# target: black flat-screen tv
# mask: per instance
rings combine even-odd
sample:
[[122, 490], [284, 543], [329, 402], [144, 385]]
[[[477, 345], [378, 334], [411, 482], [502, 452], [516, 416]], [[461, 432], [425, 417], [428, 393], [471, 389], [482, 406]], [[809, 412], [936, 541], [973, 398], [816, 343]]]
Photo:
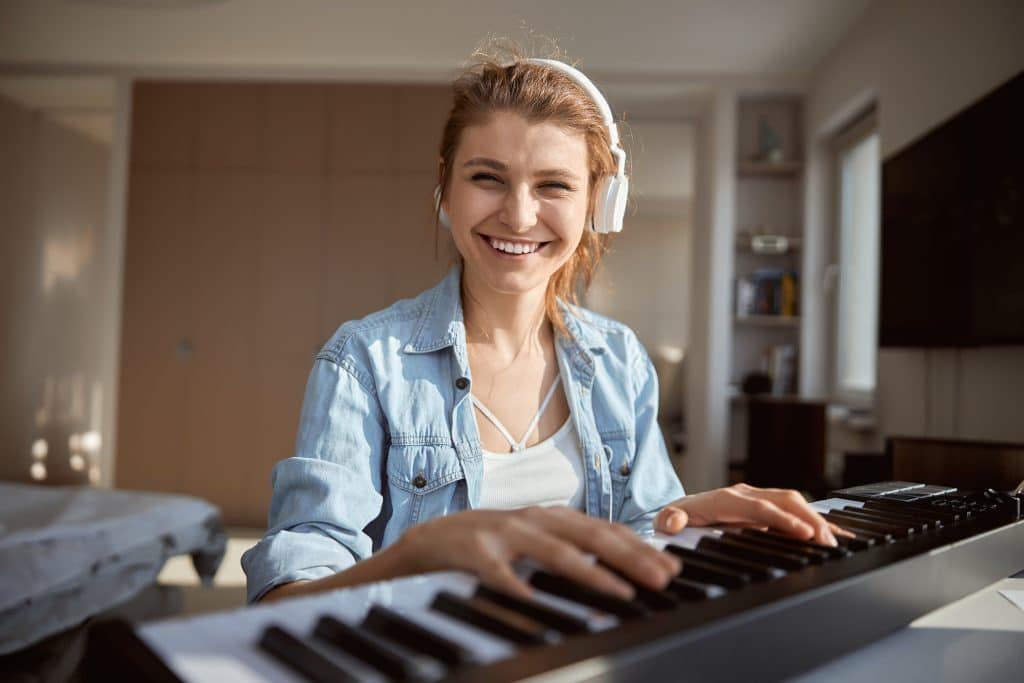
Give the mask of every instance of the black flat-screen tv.
[[881, 347], [970, 347], [1024, 344], [1024, 71], [887, 159], [882, 166], [881, 269], [879, 320], [879, 342]]

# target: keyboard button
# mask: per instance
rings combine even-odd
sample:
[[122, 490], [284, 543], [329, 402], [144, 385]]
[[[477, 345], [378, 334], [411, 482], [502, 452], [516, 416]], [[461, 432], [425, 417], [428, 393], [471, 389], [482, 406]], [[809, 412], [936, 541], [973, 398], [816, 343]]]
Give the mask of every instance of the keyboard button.
[[698, 549], [705, 549], [729, 555], [750, 561], [763, 563], [772, 566], [776, 566], [789, 570], [803, 569], [810, 562], [804, 557], [798, 555], [773, 551], [758, 547], [751, 544], [742, 543], [739, 539], [723, 536], [716, 538], [708, 537], [702, 538], [698, 545]]
[[530, 577], [529, 582], [534, 587], [562, 598], [594, 608], [622, 618], [636, 618], [649, 616], [650, 611], [647, 607], [637, 601], [625, 600], [601, 591], [582, 585], [558, 575], [551, 574], [545, 571], [535, 571]]
[[363, 627], [384, 637], [389, 638], [407, 648], [434, 658], [451, 667], [461, 666], [474, 663], [475, 659], [470, 652], [459, 645], [404, 617], [391, 609], [378, 605], [371, 608], [363, 622]]
[[406, 649], [383, 638], [370, 638], [362, 630], [326, 615], [319, 620], [314, 630], [314, 636], [367, 664], [389, 678], [404, 681], [424, 681], [439, 680], [446, 672], [439, 662]]
[[803, 556], [813, 564], [822, 564], [829, 558], [828, 554], [818, 549], [793, 546], [778, 541], [774, 539], [767, 539], [760, 537], [743, 534], [738, 530], [727, 530], [723, 536], [733, 538], [742, 542], [755, 545], [770, 550]]
[[760, 582], [769, 581], [784, 577], [787, 572], [781, 568], [745, 560], [705, 549], [695, 550], [671, 544], [665, 546], [666, 552], [671, 552], [684, 560], [684, 574], [686, 560], [694, 560], [707, 563], [717, 568], [741, 573], [750, 577], [751, 581]]
[[482, 585], [477, 588], [476, 596], [521, 614], [563, 634], [568, 635], [586, 633], [590, 631], [586, 621], [562, 611], [536, 601], [528, 600]]
[[726, 594], [726, 589], [720, 585], [709, 584], [692, 580], [682, 577], [674, 577], [670, 582], [668, 589], [680, 597], [680, 599], [692, 602], [717, 598]]
[[862, 528], [880, 533], [890, 534], [893, 538], [900, 539], [906, 538], [914, 533], [913, 531], [905, 527], [879, 522], [861, 514], [845, 511], [833, 510], [830, 514], [857, 524]]
[[895, 526], [904, 526], [914, 533], [922, 533], [928, 530], [928, 523], [917, 520], [913, 520], [893, 514], [884, 513], [879, 511], [848, 506], [842, 509], [843, 512], [850, 512], [884, 523], [891, 524]]
[[535, 621], [513, 611], [478, 597], [464, 598], [448, 591], [441, 591], [434, 599], [430, 608], [482, 630], [520, 645], [528, 646], [552, 643], [558, 640], [558, 633]]
[[264, 630], [258, 643], [258, 647], [276, 659], [315, 683], [328, 683], [335, 681], [343, 683], [354, 682], [358, 680], [353, 674], [343, 668], [331, 658], [316, 647], [293, 635], [279, 626], [271, 625]]
[[893, 538], [891, 534], [870, 528], [865, 524], [857, 520], [842, 516], [834, 512], [822, 513], [822, 515], [825, 519], [846, 530], [851, 531], [859, 536], [871, 539], [878, 543], [889, 543], [893, 542]]
[[794, 538], [780, 533], [751, 528], [744, 528], [741, 533], [748, 536], [772, 540], [787, 546], [805, 548], [825, 553], [829, 559], [842, 559], [851, 556], [851, 551], [841, 546], [832, 547], [819, 544], [809, 541]]

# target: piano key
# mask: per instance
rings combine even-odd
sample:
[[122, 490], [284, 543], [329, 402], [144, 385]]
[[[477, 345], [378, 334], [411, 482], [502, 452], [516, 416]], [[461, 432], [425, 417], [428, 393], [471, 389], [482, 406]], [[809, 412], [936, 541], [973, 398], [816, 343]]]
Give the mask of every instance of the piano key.
[[810, 541], [802, 540], [781, 534], [781, 533], [752, 528], [744, 528], [741, 533], [748, 536], [776, 541], [786, 546], [806, 548], [818, 551], [823, 552], [831, 559], [843, 559], [850, 556], [851, 551], [841, 546], [826, 546]]
[[688, 559], [683, 562], [683, 567], [679, 577], [703, 583], [719, 585], [725, 588], [738, 589], [747, 585], [752, 581], [749, 573], [735, 570], [713, 564], [704, 560]]
[[493, 603], [514, 611], [563, 634], [569, 635], [587, 633], [591, 631], [586, 620], [575, 616], [569, 613], [544, 604], [538, 601], [521, 598], [481, 584], [477, 589], [475, 595]]
[[952, 524], [959, 520], [959, 514], [947, 507], [936, 504], [925, 506], [904, 505], [885, 501], [869, 501], [864, 504], [867, 508], [886, 510], [895, 510], [911, 514], [918, 514], [923, 515], [930, 519], [936, 519], [940, 521], [944, 524]]
[[726, 588], [720, 585], [710, 584], [678, 576], [672, 578], [667, 589], [677, 595], [682, 599], [688, 601], [698, 601], [719, 598], [727, 593]]
[[328, 643], [367, 664], [389, 678], [404, 681], [428, 681], [439, 680], [446, 672], [439, 662], [402, 647], [382, 637], [370, 638], [362, 630], [329, 616], [323, 616], [318, 622], [314, 630], [314, 636]]
[[870, 528], [859, 520], [852, 519], [848, 517], [844, 517], [831, 512], [821, 515], [827, 520], [837, 525], [862, 537], [872, 539], [878, 543], [889, 543], [893, 542], [893, 536], [889, 533]]
[[862, 528], [880, 533], [890, 534], [893, 538], [900, 539], [906, 538], [914, 533], [912, 530], [902, 526], [886, 523], [879, 522], [860, 514], [846, 511], [837, 510], [833, 510], [830, 514], [836, 517], [848, 520], [852, 523], [855, 523]]
[[698, 549], [707, 549], [750, 561], [762, 563], [771, 566], [776, 566], [789, 570], [803, 569], [810, 562], [802, 556], [769, 550], [742, 543], [738, 539], [722, 537], [715, 539], [706, 536], [698, 545]]
[[818, 549], [786, 544], [773, 539], [743, 534], [738, 530], [727, 530], [724, 537], [735, 538], [742, 542], [751, 544], [771, 550], [799, 555], [804, 557], [814, 564], [822, 564], [829, 559], [828, 554]]
[[905, 517], [883, 513], [875, 510], [858, 508], [844, 508], [843, 512], [854, 512], [858, 515], [877, 520], [882, 523], [887, 523], [897, 526], [904, 526], [911, 531], [919, 534], [928, 530], [928, 523], [917, 520], [912, 520]]
[[497, 636], [523, 646], [539, 645], [556, 642], [558, 638], [557, 632], [529, 618], [481, 598], [463, 598], [447, 591], [442, 591], [435, 598], [431, 606], [435, 610]]
[[370, 610], [362, 623], [363, 627], [386, 638], [390, 638], [401, 645], [436, 659], [451, 667], [464, 666], [475, 662], [473, 655], [463, 647], [386, 607], [375, 605]]
[[850, 537], [837, 534], [836, 537], [838, 545], [855, 553], [864, 551], [869, 549], [875, 545], [875, 540], [872, 538], [861, 536]]
[[654, 590], [640, 584], [613, 568], [604, 563], [599, 561], [598, 564], [632, 586], [635, 592], [634, 601], [641, 603], [652, 611], [666, 611], [674, 609], [679, 606], [680, 599], [672, 592]]
[[665, 547], [666, 551], [671, 552], [684, 560], [684, 570], [686, 560], [696, 560], [706, 562], [720, 568], [740, 572], [750, 576], [751, 580], [758, 582], [774, 580], [785, 576], [787, 572], [781, 568], [753, 562], [705, 549], [695, 550], [670, 544]]
[[886, 508], [881, 508], [866, 505], [861, 509], [865, 512], [874, 512], [897, 519], [912, 521], [923, 525], [925, 530], [933, 528], [938, 528], [942, 526], [942, 521], [937, 515], [929, 515], [915, 511]]
[[626, 600], [572, 581], [563, 577], [543, 571], [536, 571], [529, 577], [529, 583], [536, 588], [571, 601], [586, 605], [622, 618], [636, 618], [648, 616], [651, 612], [646, 606], [635, 601]]
[[359, 680], [322, 651], [278, 626], [270, 625], [264, 631], [258, 642], [260, 648], [305, 677], [315, 683], [327, 683], [336, 682], [347, 683]]

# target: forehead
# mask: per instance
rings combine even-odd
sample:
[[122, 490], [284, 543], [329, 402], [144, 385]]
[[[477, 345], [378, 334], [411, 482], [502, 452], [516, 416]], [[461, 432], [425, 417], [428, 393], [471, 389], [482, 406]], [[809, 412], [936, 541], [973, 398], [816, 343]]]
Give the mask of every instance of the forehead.
[[517, 114], [498, 111], [481, 124], [467, 127], [463, 130], [455, 157], [455, 166], [459, 167], [464, 160], [482, 156], [498, 160], [512, 167], [527, 169], [565, 168], [586, 175], [588, 160], [586, 140], [582, 133], [571, 131], [550, 122], [531, 123]]

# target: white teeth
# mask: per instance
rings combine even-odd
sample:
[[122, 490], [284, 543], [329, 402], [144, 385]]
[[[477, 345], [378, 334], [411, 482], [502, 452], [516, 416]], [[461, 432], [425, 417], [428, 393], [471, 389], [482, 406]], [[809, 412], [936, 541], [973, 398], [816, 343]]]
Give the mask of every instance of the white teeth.
[[527, 243], [515, 243], [489, 238], [489, 242], [494, 249], [507, 253], [516, 255], [533, 253], [539, 248], [540, 244], [535, 242]]

